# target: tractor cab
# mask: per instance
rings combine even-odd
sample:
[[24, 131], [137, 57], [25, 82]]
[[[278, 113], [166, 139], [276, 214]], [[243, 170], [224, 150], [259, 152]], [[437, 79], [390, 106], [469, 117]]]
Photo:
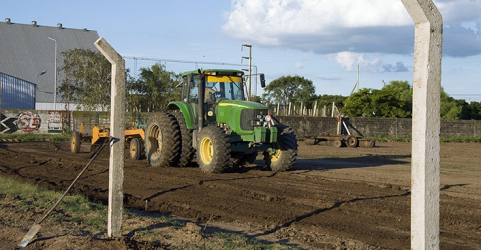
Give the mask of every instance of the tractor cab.
[[[213, 70], [192, 71], [186, 72], [182, 75], [183, 79], [182, 85], [182, 100], [188, 104], [190, 113], [192, 116], [192, 121], [193, 125], [198, 125], [199, 118], [203, 118], [204, 122], [211, 124], [216, 122], [217, 107], [222, 100], [239, 101], [244, 101], [245, 97], [243, 89], [243, 77], [244, 73], [242, 71], [234, 70], [211, 69]], [[199, 106], [204, 108], [199, 110]], [[202, 117], [198, 117], [200, 113]], [[199, 90], [199, 85], [202, 88]]]

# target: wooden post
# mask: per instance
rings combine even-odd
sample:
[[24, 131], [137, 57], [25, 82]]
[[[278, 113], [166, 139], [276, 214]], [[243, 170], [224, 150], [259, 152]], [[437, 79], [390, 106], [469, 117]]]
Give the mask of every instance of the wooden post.
[[94, 44], [112, 65], [111, 80], [111, 99], [110, 134], [114, 139], [110, 149], [109, 178], [108, 235], [108, 236], [117, 238], [122, 236], [121, 228], [122, 224], [123, 194], [123, 180], [124, 176], [123, 172], [124, 164], [124, 150], [125, 108], [125, 61], [107, 42], [104, 38], [99, 38]]
[[440, 98], [442, 43], [443, 24], [442, 17], [432, 0], [401, 0], [415, 23], [414, 60], [413, 89], [412, 159], [411, 180], [411, 249], [439, 249], [439, 206], [440, 184], [440, 143], [439, 139], [440, 127]]

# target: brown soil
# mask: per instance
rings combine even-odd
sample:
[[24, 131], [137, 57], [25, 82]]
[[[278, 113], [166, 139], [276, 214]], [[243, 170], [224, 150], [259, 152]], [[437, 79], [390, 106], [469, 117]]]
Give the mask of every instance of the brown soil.
[[[227, 173], [214, 175], [201, 172], [198, 168], [151, 168], [146, 161], [125, 160], [124, 207], [148, 211], [190, 220], [205, 230], [242, 233], [256, 239], [273, 241], [306, 249], [410, 249], [410, 164], [411, 144], [396, 142], [377, 143], [376, 148], [336, 148], [328, 146], [308, 146], [299, 142], [299, 158], [293, 171], [274, 173], [266, 170], [260, 157], [253, 165]], [[442, 143], [441, 148], [441, 167], [440, 244], [442, 249], [481, 249], [481, 155], [480, 144], [466, 143]], [[38, 142], [34, 143], [0, 143], [0, 174], [19, 180], [44, 186], [63, 192], [89, 160], [88, 145], [83, 145], [80, 154], [69, 153], [69, 143]], [[138, 241], [129, 232], [120, 240], [108, 240], [104, 237], [77, 229], [70, 229], [61, 223], [53, 223], [47, 220], [41, 231], [27, 249], [146, 249], [165, 248], [165, 244], [155, 245]], [[33, 212], [11, 211], [16, 197], [0, 196], [0, 243], [3, 249], [14, 249], [33, 223], [41, 217], [44, 211]], [[92, 199], [107, 203], [108, 193], [108, 154], [104, 152], [94, 162], [73, 188], [73, 192], [83, 193]]]

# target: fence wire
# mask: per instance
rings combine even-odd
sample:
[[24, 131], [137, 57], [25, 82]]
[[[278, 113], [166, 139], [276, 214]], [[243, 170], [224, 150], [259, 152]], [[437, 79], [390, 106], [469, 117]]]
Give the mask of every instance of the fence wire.
[[[139, 76], [141, 68], [150, 68], [152, 65], [157, 64], [164, 66], [166, 70], [179, 74], [184, 72], [189, 71], [200, 69], [228, 69], [241, 70], [245, 71], [249, 66], [245, 64], [236, 64], [217, 62], [188, 61], [181, 60], [165, 59], [161, 59], [138, 57], [130, 57], [124, 56], [125, 63], [125, 67], [130, 70], [131, 77], [138, 78]], [[257, 77], [252, 76], [252, 95], [257, 95]], [[252, 74], [255, 74], [257, 71], [257, 66], [252, 65]]]

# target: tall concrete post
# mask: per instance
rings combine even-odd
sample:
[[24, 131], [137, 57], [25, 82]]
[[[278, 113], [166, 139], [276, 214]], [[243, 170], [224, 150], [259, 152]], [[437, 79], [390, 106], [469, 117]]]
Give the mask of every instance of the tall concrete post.
[[439, 139], [440, 129], [440, 99], [442, 42], [443, 24], [442, 17], [432, 0], [401, 0], [415, 23], [414, 60], [413, 93], [412, 154], [411, 185], [411, 249], [439, 249], [439, 205], [440, 183], [440, 143]]
[[111, 76], [111, 99], [110, 134], [114, 139], [111, 145], [110, 151], [109, 176], [109, 190], [108, 223], [108, 237], [121, 237], [122, 216], [123, 202], [123, 182], [124, 176], [123, 172], [124, 166], [124, 150], [125, 108], [125, 61], [110, 45], [104, 38], [99, 38], [94, 44], [112, 65]]

